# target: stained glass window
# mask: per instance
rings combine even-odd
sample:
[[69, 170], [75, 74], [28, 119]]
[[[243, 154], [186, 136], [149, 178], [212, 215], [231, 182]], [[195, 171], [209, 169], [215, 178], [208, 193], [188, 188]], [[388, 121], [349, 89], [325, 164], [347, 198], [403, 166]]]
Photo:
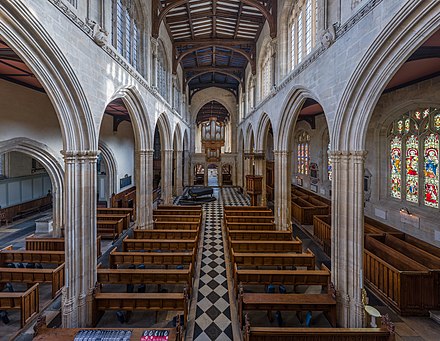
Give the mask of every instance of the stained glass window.
[[[391, 124], [389, 131], [390, 150], [390, 193], [391, 197], [416, 204], [421, 204], [430, 207], [439, 208], [438, 192], [439, 190], [440, 180], [438, 172], [439, 152], [440, 110], [436, 108], [422, 108], [404, 114]], [[405, 158], [404, 163], [401, 162], [403, 155]]]
[[308, 175], [309, 171], [309, 162], [310, 158], [309, 149], [310, 136], [307, 132], [303, 132], [299, 134], [297, 141], [297, 173], [301, 174]]
[[419, 160], [418, 155], [418, 139], [415, 135], [410, 135], [406, 141], [406, 199], [411, 202], [418, 203], [418, 164]]
[[391, 155], [390, 159], [391, 173], [391, 196], [400, 199], [401, 197], [401, 138], [396, 135], [391, 142]]
[[330, 153], [331, 147], [329, 142], [328, 146], [327, 151], [328, 158], [327, 156], [327, 168], [328, 178], [331, 182], [332, 180], [332, 161], [330, 157]]
[[439, 178], [438, 173], [438, 165], [439, 161], [438, 157], [439, 151], [439, 138], [438, 134], [431, 133], [425, 137], [424, 144], [424, 156], [425, 190], [425, 205], [433, 207], [438, 208], [439, 205], [438, 200]]

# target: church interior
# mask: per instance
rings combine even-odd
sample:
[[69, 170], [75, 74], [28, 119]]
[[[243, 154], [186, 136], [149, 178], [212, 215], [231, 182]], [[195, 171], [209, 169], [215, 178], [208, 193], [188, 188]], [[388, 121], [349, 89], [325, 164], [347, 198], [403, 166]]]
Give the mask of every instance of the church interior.
[[440, 341], [440, 206], [439, 202], [440, 102], [440, 1], [432, 0], [10, 0], [0, 2], [0, 340], [96, 340], [379, 341]]

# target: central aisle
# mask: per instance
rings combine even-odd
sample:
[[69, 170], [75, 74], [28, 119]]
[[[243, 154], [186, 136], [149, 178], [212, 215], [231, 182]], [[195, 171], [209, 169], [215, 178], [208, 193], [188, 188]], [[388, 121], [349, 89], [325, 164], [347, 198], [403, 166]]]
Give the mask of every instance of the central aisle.
[[203, 205], [204, 210], [203, 227], [204, 238], [203, 239], [203, 248], [199, 278], [198, 287], [194, 294], [197, 295], [197, 303], [194, 327], [193, 340], [199, 341], [214, 340], [220, 340], [224, 341], [233, 340], [229, 291], [233, 289], [228, 287], [222, 230], [223, 205], [231, 205], [238, 206], [248, 205], [248, 201], [244, 197], [244, 196], [232, 188], [224, 188], [222, 189], [214, 189], [214, 194], [217, 199], [216, 201]]

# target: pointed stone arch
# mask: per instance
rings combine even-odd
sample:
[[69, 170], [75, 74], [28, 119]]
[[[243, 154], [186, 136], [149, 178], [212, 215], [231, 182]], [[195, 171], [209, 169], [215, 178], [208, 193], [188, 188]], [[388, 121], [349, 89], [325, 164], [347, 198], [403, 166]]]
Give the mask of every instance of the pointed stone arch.
[[261, 116], [258, 124], [256, 142], [255, 140], [256, 150], [262, 151], [265, 150], [267, 143], [267, 135], [271, 126], [273, 130], [273, 128], [272, 123], [269, 116], [268, 117], [267, 113], [263, 113]]
[[387, 84], [405, 62], [418, 47], [440, 28], [440, 2], [427, 2], [409, 2], [402, 7], [397, 15], [387, 25], [377, 37], [367, 51], [353, 73], [345, 88], [337, 109], [331, 139], [332, 148], [336, 150], [364, 150], [365, 140], [369, 122], [375, 107]]
[[274, 129], [274, 149], [279, 150], [288, 151], [291, 147], [292, 135], [300, 112], [306, 100], [310, 98], [321, 104], [319, 97], [304, 87], [296, 87], [290, 91], [282, 106], [281, 115], [277, 129]]
[[253, 149], [255, 149], [255, 136], [253, 127], [251, 123], [250, 122], [246, 130], [245, 145], [245, 151], [250, 151]]
[[[113, 101], [120, 98], [122, 99], [128, 111], [134, 131], [136, 150], [152, 150], [152, 132], [149, 119], [148, 112], [146, 108], [145, 103], [140, 93], [135, 87], [129, 86], [125, 86], [119, 88], [109, 99], [106, 103], [103, 112], [108, 105]], [[102, 124], [103, 115], [102, 114], [100, 125]]]
[[97, 150], [97, 140], [92, 113], [81, 85], [75, 73], [62, 52], [51, 37], [31, 12], [26, 5], [18, 1], [10, 1], [0, 3], [0, 15], [2, 19], [0, 23], [0, 36], [14, 52], [18, 54], [39, 80], [51, 101], [58, 118], [62, 133], [64, 150], [76, 151], [81, 150]]
[[0, 155], [9, 152], [20, 152], [28, 155], [34, 158], [43, 165], [51, 180], [52, 185], [53, 207], [53, 219], [54, 235], [60, 237], [65, 226], [64, 215], [65, 205], [63, 199], [64, 189], [63, 185], [64, 181], [64, 174], [63, 159], [54, 156], [58, 154], [46, 145], [31, 139], [24, 137], [18, 137], [12, 139], [0, 142]]
[[171, 125], [167, 116], [165, 113], [162, 113], [158, 118], [156, 122], [156, 127], [158, 128], [161, 140], [161, 149], [164, 150], [171, 150], [172, 148], [172, 132]]
[[117, 179], [118, 169], [117, 161], [113, 152], [109, 146], [103, 141], [99, 141], [98, 147], [101, 154], [106, 163], [107, 167], [108, 175], [108, 183], [109, 181], [108, 188], [109, 192], [108, 193], [110, 196], [116, 192], [118, 187]]

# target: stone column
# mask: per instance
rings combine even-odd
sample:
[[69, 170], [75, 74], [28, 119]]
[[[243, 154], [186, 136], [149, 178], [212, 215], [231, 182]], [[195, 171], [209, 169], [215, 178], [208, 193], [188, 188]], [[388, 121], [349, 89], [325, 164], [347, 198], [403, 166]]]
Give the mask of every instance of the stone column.
[[177, 150], [176, 153], [176, 170], [174, 175], [175, 193], [176, 196], [182, 195], [183, 190], [182, 179], [183, 166], [182, 165], [183, 155], [183, 151], [181, 150]]
[[[247, 193], [246, 176], [247, 175], [251, 175], [252, 173], [252, 163], [251, 165], [252, 159], [250, 158], [245, 158], [243, 162], [244, 171], [243, 184], [243, 189], [245, 194]], [[245, 151], [245, 153], [249, 153], [247, 152]]]
[[208, 169], [208, 165], [206, 162], [204, 165], [204, 186], [208, 186], [208, 176], [209, 172]]
[[[263, 177], [262, 180], [262, 192], [260, 201], [259, 201], [261, 206], [267, 206], [267, 200], [266, 179], [266, 160], [264, 159], [260, 159], [260, 158], [255, 160], [255, 175], [259, 175]], [[260, 154], [263, 152], [257, 152]]]
[[289, 152], [284, 150], [278, 150], [274, 152], [274, 206], [275, 222], [278, 230], [287, 230], [291, 225], [291, 185], [289, 161]]
[[53, 209], [52, 207], [53, 217], [53, 234], [52, 232], [53, 237], [58, 238], [62, 237], [64, 229], [64, 223], [63, 219], [64, 215], [63, 188], [56, 188], [52, 183], [52, 203]]
[[162, 173], [162, 180], [161, 178], [162, 186], [162, 191], [161, 196], [164, 205], [172, 205], [172, 187], [173, 165], [173, 156], [174, 150], [163, 150]]
[[332, 151], [331, 156], [333, 168], [332, 195], [332, 246], [332, 253], [331, 257], [332, 265], [332, 280], [337, 291], [338, 313], [338, 324], [343, 327], [363, 327], [363, 311], [361, 299], [361, 288], [363, 284], [363, 201], [363, 184], [365, 151], [356, 151], [348, 152]]
[[96, 194], [97, 184], [97, 157], [98, 151], [64, 151], [65, 169], [65, 178], [64, 182], [65, 192], [65, 254], [65, 285], [62, 296], [62, 323], [64, 328], [73, 328], [90, 326], [92, 322], [92, 309], [93, 291], [96, 281], [97, 253], [96, 242], [97, 238], [96, 221], [96, 212], [97, 198]]
[[190, 186], [191, 182], [191, 169], [190, 154], [189, 150], [185, 150], [183, 155], [184, 159], [184, 166], [183, 187]]
[[218, 185], [220, 187], [224, 186], [223, 185], [222, 170], [222, 164], [221, 161], [218, 165], [217, 169]]
[[153, 150], [138, 150], [136, 153], [137, 158], [136, 167], [136, 175], [137, 179], [136, 184], [136, 224], [138, 229], [152, 229], [153, 225], [153, 179], [152, 175], [153, 169]]

